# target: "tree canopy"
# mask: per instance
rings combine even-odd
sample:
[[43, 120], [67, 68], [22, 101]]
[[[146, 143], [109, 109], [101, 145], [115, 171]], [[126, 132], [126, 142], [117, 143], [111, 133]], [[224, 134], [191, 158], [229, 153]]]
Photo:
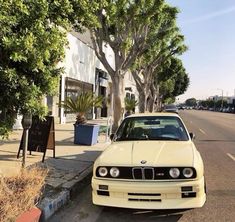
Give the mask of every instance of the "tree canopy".
[[69, 18], [73, 12], [73, 6], [70, 1], [60, 1], [30, 0], [26, 1], [22, 0], [0, 0], [0, 56], [0, 134], [5, 134], [12, 126], [17, 113], [22, 113], [29, 112], [33, 114], [45, 114], [45, 107], [41, 106], [42, 95], [51, 95], [57, 92], [57, 86], [60, 74], [64, 70], [58, 66], [58, 63], [64, 59], [65, 47], [67, 43], [66, 35], [66, 31], [69, 26]]
[[[84, 27], [90, 30], [93, 46], [97, 56], [111, 77], [114, 109], [114, 131], [118, 126], [124, 106], [124, 75], [132, 67], [139, 69], [151, 84], [147, 87], [154, 90], [156, 79], [153, 75], [162, 63], [173, 55], [179, 55], [185, 51], [184, 39], [176, 25], [177, 9], [166, 4], [164, 0], [143, 0], [139, 1], [125, 0], [112, 1], [104, 0], [60, 0], [56, 1], [50, 0], [25, 0], [0, 0], [0, 74], [0, 135], [12, 127], [16, 114], [29, 112], [33, 114], [45, 114], [46, 110], [41, 104], [42, 97], [46, 95], [52, 95], [58, 91], [58, 83], [59, 77], [63, 70], [58, 64], [63, 60], [67, 41], [66, 36], [71, 27], [79, 31]], [[172, 93], [177, 94], [186, 86], [187, 78], [182, 84], [182, 80], [170, 80], [175, 87]], [[113, 50], [115, 63], [114, 67], [106, 55], [107, 45]], [[144, 65], [148, 69], [143, 69]]]
[[[179, 29], [176, 24], [176, 17], [178, 12], [177, 8], [169, 6], [168, 4], [164, 4], [161, 14], [161, 21], [158, 25], [152, 24], [150, 33], [147, 37], [147, 41], [148, 47], [143, 53], [135, 62], [135, 63], [132, 67], [132, 74], [135, 80], [137, 88], [139, 92], [139, 101], [140, 99], [139, 108], [140, 112], [145, 112], [147, 108], [151, 111], [153, 111], [155, 101], [159, 93], [158, 72], [160, 72], [166, 61], [170, 59], [174, 55], [180, 55], [185, 52], [187, 48], [184, 43], [184, 36], [180, 33]], [[148, 98], [149, 107], [147, 107], [147, 100]], [[165, 84], [169, 83], [170, 84], [170, 80]], [[173, 88], [175, 85], [171, 84]]]
[[197, 105], [197, 100], [194, 98], [190, 98], [185, 101], [186, 106], [188, 106], [192, 107]]
[[[124, 75], [130, 68], [138, 57], [142, 55], [149, 47], [147, 39], [150, 34], [153, 27], [156, 27], [164, 21], [164, 16], [163, 11], [165, 3], [164, 0], [148, 0], [138, 1], [123, 0], [119, 1], [99, 1], [97, 10], [94, 12], [99, 25], [94, 27], [88, 26], [90, 30], [94, 48], [97, 56], [108, 72], [112, 80], [112, 88], [114, 104], [114, 131], [118, 126], [119, 122], [121, 119], [122, 110], [124, 109]], [[115, 64], [113, 67], [105, 54], [106, 49], [105, 47], [107, 43], [113, 51], [115, 60]]]
[[217, 100], [211, 99], [207, 99], [205, 100], [201, 100], [199, 104], [201, 106], [204, 108], [210, 108], [217, 109], [222, 108], [222, 104], [223, 104], [223, 107], [228, 107], [228, 101], [224, 99], [223, 98], [223, 103], [222, 100], [222, 99]]
[[172, 56], [161, 68], [161, 69], [157, 76], [157, 81], [160, 87], [160, 93], [162, 97], [163, 101], [168, 99], [170, 98], [174, 99], [175, 97], [184, 93], [187, 89], [189, 85], [189, 79], [188, 74], [187, 74], [182, 62], [179, 58]]

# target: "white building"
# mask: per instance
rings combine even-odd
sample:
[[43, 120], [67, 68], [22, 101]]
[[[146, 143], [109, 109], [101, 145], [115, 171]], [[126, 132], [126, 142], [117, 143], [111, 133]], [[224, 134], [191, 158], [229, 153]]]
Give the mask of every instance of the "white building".
[[[68, 34], [67, 36], [69, 44], [68, 48], [66, 50], [66, 54], [64, 62], [60, 65], [64, 67], [65, 71], [60, 80], [59, 95], [52, 97], [48, 96], [45, 100], [45, 104], [47, 105], [51, 115], [55, 117], [56, 122], [62, 123], [71, 122], [75, 122], [75, 116], [72, 114], [66, 114], [63, 108], [59, 108], [57, 104], [61, 101], [65, 101], [66, 97], [75, 96], [79, 93], [86, 91], [94, 92], [97, 95], [101, 95], [105, 97], [107, 101], [111, 101], [111, 95], [110, 91], [111, 81], [109, 76], [102, 64], [98, 59], [95, 54], [94, 50], [93, 50], [89, 32], [88, 31], [82, 34], [74, 32]], [[137, 99], [138, 97], [138, 93], [136, 89], [134, 81], [130, 73], [127, 73], [125, 77], [125, 86], [126, 96]], [[104, 103], [103, 108], [99, 109], [94, 109], [88, 116], [88, 118], [95, 118], [106, 117], [110, 115], [110, 104]], [[114, 69], [115, 65], [114, 56], [112, 49], [108, 45], [104, 45], [106, 57], [109, 63]]]
[[[125, 97], [137, 100], [138, 101], [139, 94], [137, 90], [135, 82], [131, 73], [132, 72], [127, 72], [124, 79], [125, 85]], [[137, 113], [139, 112], [139, 110], [138, 106], [137, 106], [134, 111]]]
[[235, 106], [235, 96], [231, 97], [229, 97], [228, 102], [228, 104]]

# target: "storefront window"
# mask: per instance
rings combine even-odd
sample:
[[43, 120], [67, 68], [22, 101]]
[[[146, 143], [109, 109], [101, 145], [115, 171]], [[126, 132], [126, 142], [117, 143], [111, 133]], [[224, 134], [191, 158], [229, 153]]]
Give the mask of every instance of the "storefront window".
[[[80, 94], [84, 92], [88, 92], [93, 93], [93, 85], [89, 83], [84, 82], [74, 79], [67, 77], [65, 81], [65, 98], [72, 97], [70, 98], [75, 98], [80, 95]], [[92, 108], [87, 115], [87, 119], [92, 119], [93, 115]], [[69, 114], [67, 113], [69, 112], [65, 111], [66, 114]]]

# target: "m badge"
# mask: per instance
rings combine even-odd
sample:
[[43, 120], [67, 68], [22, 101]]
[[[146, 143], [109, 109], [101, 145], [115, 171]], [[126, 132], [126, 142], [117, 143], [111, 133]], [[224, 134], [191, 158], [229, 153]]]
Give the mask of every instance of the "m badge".
[[142, 160], [141, 163], [142, 164], [146, 164], [148, 162], [146, 160]]

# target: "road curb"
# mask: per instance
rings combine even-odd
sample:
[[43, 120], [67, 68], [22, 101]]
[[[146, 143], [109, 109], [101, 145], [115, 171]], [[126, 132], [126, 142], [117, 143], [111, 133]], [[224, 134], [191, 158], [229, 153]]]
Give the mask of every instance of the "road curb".
[[83, 187], [87, 185], [88, 181], [89, 183], [91, 178], [93, 167], [93, 163], [92, 165], [82, 172], [72, 186], [68, 187], [67, 188], [65, 183], [63, 186], [63, 189], [65, 189], [69, 190], [70, 194], [70, 199], [74, 199], [72, 198], [76, 197], [77, 193], [79, 193], [82, 189]]
[[50, 197], [46, 197], [42, 199], [42, 200], [37, 207], [42, 210], [42, 214], [40, 220], [40, 222], [44, 222], [46, 221], [52, 216], [60, 209], [64, 206], [72, 199], [76, 196], [76, 194], [82, 190], [82, 188], [86, 186], [91, 177], [93, 165], [89, 167], [80, 174], [76, 180], [74, 180], [70, 181], [62, 186], [61, 190], [59, 190], [54, 194]]
[[51, 197], [46, 197], [42, 200], [38, 206], [38, 208], [40, 208], [42, 212], [41, 219], [40, 217], [40, 222], [42, 222], [46, 221], [58, 210], [66, 204], [70, 199], [69, 191], [68, 190], [64, 190], [58, 193], [57, 193]]

